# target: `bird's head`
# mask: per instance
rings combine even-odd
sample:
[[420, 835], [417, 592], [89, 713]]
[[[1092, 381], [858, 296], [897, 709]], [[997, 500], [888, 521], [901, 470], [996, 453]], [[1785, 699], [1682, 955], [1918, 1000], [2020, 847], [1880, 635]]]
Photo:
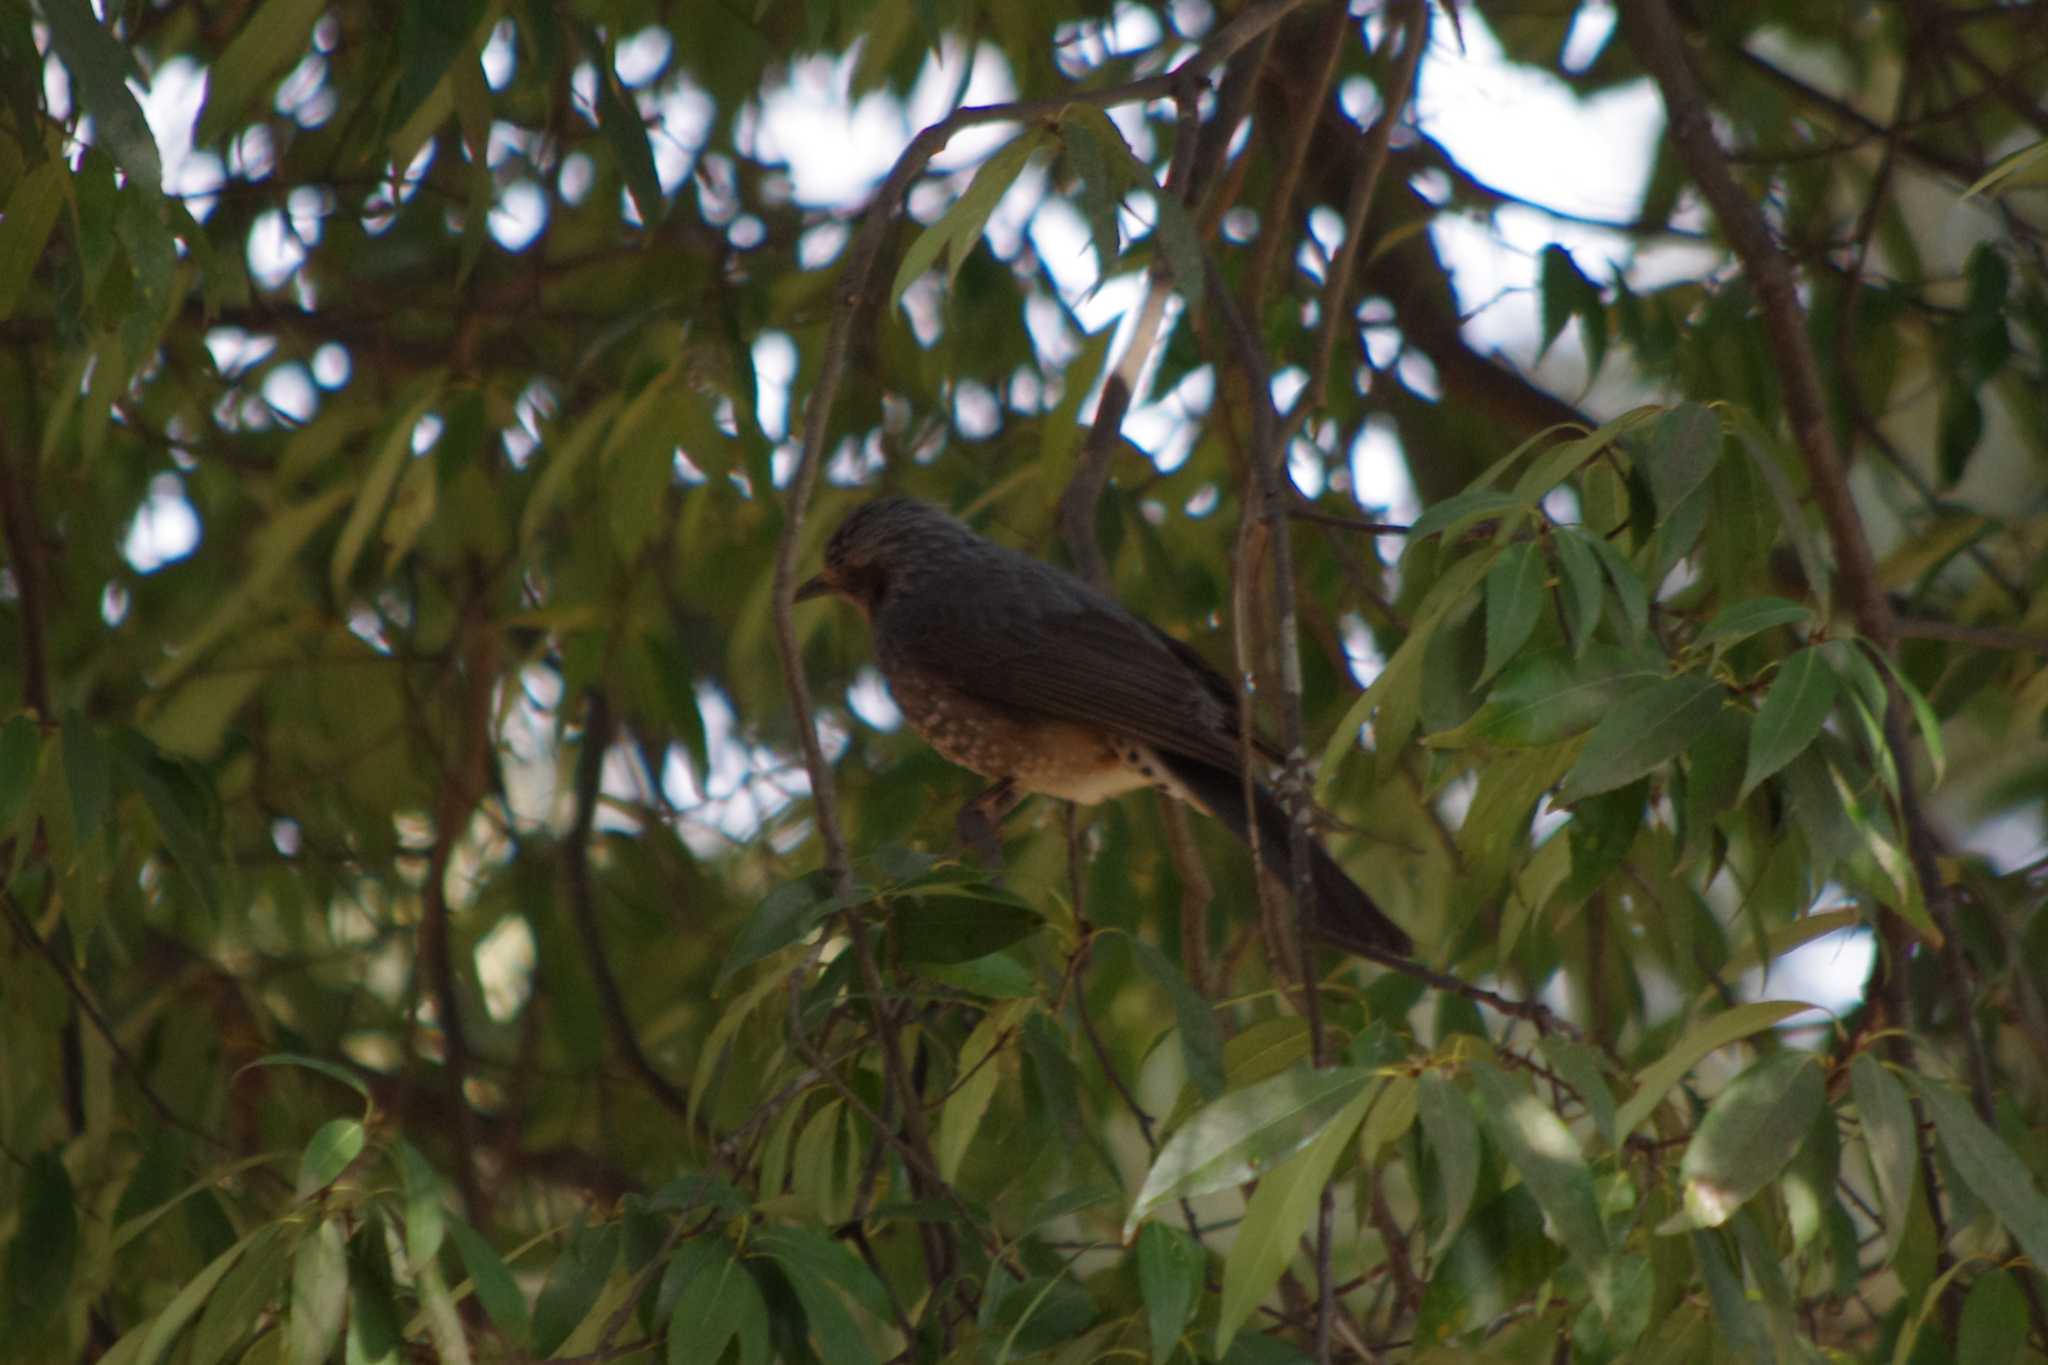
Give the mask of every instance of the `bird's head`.
[[927, 560], [919, 551], [963, 538], [971, 540], [973, 534], [943, 510], [914, 498], [891, 496], [866, 502], [849, 514], [827, 542], [822, 570], [797, 588], [793, 598], [798, 602], [826, 595], [842, 596], [871, 618], [890, 592], [921, 571]]

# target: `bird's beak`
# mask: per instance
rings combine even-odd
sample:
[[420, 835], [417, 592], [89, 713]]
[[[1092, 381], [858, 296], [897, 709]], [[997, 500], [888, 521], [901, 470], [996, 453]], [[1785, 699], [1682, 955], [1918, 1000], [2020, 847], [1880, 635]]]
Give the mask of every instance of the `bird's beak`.
[[824, 571], [799, 585], [794, 592], [793, 601], [800, 602], [832, 594], [837, 590], [835, 585]]

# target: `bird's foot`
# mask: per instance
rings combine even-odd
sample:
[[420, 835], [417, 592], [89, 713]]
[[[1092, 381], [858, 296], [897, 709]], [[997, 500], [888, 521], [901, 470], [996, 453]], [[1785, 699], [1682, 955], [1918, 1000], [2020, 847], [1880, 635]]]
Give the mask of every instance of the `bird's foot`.
[[999, 833], [1000, 820], [1022, 799], [1012, 783], [1006, 779], [994, 784], [963, 804], [956, 817], [956, 831], [961, 847], [974, 855], [993, 872], [1001, 872], [1003, 861]]

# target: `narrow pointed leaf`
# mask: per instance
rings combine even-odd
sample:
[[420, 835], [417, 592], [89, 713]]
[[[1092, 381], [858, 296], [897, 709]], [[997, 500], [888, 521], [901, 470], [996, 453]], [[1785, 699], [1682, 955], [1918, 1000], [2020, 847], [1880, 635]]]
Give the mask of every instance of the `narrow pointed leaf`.
[[1483, 684], [1515, 656], [1532, 633], [1540, 617], [1544, 603], [1544, 561], [1534, 542], [1519, 540], [1506, 548], [1489, 571], [1485, 583], [1485, 659], [1478, 681]]
[[1851, 1066], [1852, 1088], [1867, 1154], [1884, 1219], [1884, 1260], [1888, 1262], [1897, 1249], [1912, 1211], [1918, 1156], [1917, 1125], [1902, 1086], [1874, 1056], [1860, 1052]]
[[1431, 1255], [1440, 1257], [1462, 1227], [1471, 1208], [1478, 1181], [1480, 1152], [1479, 1131], [1468, 1101], [1455, 1085], [1434, 1070], [1417, 1078], [1417, 1109], [1430, 1155], [1434, 1159], [1443, 1191], [1443, 1223], [1431, 1244]]
[[1717, 1227], [1781, 1172], [1798, 1151], [1826, 1100], [1819, 1064], [1811, 1055], [1785, 1050], [1755, 1063], [1716, 1097], [1689, 1144], [1680, 1166], [1687, 1215], [1694, 1227]]
[[1321, 1194], [1375, 1096], [1371, 1086], [1360, 1089], [1312, 1139], [1302, 1151], [1260, 1179], [1225, 1259], [1217, 1329], [1217, 1356], [1227, 1356], [1233, 1337], [1277, 1282], [1313, 1222]]
[[1591, 733], [1578, 760], [1560, 784], [1558, 798], [1563, 804], [1619, 787], [1648, 774], [1685, 749], [1711, 722], [1726, 698], [1720, 685], [1702, 674], [1689, 674], [1666, 680], [1631, 695], [1616, 703]]
[[1706, 1056], [1738, 1040], [1773, 1027], [1787, 1019], [1819, 1007], [1796, 1001], [1751, 1002], [1715, 1015], [1691, 1027], [1665, 1055], [1639, 1073], [1636, 1091], [1617, 1108], [1614, 1129], [1617, 1136], [1627, 1136], [1646, 1120], [1667, 1094]]
[[1326, 1125], [1372, 1081], [1372, 1073], [1364, 1068], [1298, 1068], [1221, 1097], [1195, 1114], [1163, 1144], [1125, 1222], [1125, 1235], [1128, 1239], [1151, 1210], [1163, 1202], [1227, 1188], [1263, 1174], [1316, 1138]]
[[1558, 1238], [1575, 1260], [1588, 1267], [1597, 1265], [1609, 1254], [1608, 1240], [1599, 1212], [1591, 1172], [1575, 1138], [1556, 1114], [1523, 1084], [1512, 1080], [1490, 1063], [1474, 1064], [1472, 1072], [1486, 1128], [1543, 1210]]
[[1985, 1125], [1964, 1100], [1950, 1090], [1916, 1075], [1909, 1078], [1935, 1124], [1936, 1133], [1957, 1175], [1982, 1204], [1996, 1215], [2035, 1266], [2048, 1266], [2048, 1203], [2027, 1166], [2000, 1135]]
[[1759, 783], [1778, 772], [1814, 741], [1837, 699], [1837, 679], [1820, 649], [1807, 646], [1791, 656], [1778, 671], [1754, 724], [1741, 794], [1745, 798]]

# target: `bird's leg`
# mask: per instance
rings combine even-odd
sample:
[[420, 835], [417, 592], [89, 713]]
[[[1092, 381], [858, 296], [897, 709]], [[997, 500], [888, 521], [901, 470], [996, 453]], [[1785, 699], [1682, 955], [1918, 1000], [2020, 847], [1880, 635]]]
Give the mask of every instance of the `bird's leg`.
[[956, 832], [963, 847], [973, 852], [992, 870], [1001, 870], [1002, 858], [998, 829], [1001, 820], [1022, 801], [1023, 795], [1011, 779], [1005, 778], [996, 782], [963, 804], [956, 817]]

